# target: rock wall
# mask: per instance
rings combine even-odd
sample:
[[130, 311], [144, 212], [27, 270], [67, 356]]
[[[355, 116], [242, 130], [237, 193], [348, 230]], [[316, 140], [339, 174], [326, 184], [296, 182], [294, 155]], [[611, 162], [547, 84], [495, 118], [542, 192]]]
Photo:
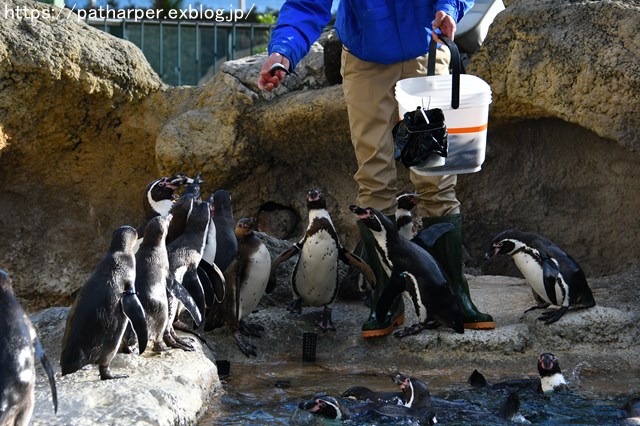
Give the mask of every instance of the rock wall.
[[[314, 186], [328, 193], [330, 211], [347, 246], [353, 246], [357, 237], [354, 218], [347, 208], [355, 196], [355, 160], [350, 142], [345, 104], [337, 80], [335, 39], [326, 36], [303, 61], [297, 71], [276, 93], [258, 93], [256, 79], [263, 55], [226, 63], [217, 77], [201, 87], [165, 87], [136, 47], [77, 21], [74, 14], [59, 18], [5, 19], [0, 22], [0, 266], [13, 274], [16, 291], [33, 308], [68, 302], [68, 294], [82, 284], [106, 249], [111, 231], [124, 223], [137, 225], [142, 213], [140, 205], [144, 186], [162, 173], [203, 171], [206, 192], [222, 187], [232, 191], [236, 217], [256, 215], [267, 206], [286, 207], [287, 237], [298, 237], [305, 224], [304, 193]], [[471, 60], [469, 70], [487, 80], [493, 87], [487, 160], [481, 173], [461, 176], [458, 190], [465, 214], [465, 236], [469, 253], [468, 265], [495, 273], [514, 272], [500, 263], [480, 264], [474, 259], [494, 233], [510, 225], [540, 232], [572, 252], [590, 276], [620, 271], [637, 262], [640, 250], [633, 237], [640, 220], [633, 212], [640, 210], [638, 178], [638, 121], [640, 45], [640, 7], [635, 1], [539, 1], [512, 1], [491, 27], [485, 44]], [[410, 189], [405, 171], [400, 169], [400, 189]], [[48, 6], [26, 0], [18, 4], [40, 10]], [[6, 1], [7, 7], [16, 7], [18, 1]]]

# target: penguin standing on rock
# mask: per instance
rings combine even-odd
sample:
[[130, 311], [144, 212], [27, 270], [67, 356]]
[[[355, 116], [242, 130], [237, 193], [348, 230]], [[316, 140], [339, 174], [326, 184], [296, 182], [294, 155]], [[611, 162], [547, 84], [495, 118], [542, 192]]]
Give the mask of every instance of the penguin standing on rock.
[[395, 337], [403, 337], [418, 333], [427, 327], [428, 320], [435, 320], [459, 333], [464, 332], [462, 311], [444, 273], [433, 257], [426, 251], [416, 244], [400, 236], [396, 228], [390, 219], [374, 208], [363, 208], [353, 205], [349, 208], [357, 217], [371, 232], [375, 239], [377, 251], [382, 264], [390, 279], [378, 302], [376, 315], [380, 318], [385, 318], [396, 297], [406, 291], [410, 296], [420, 322], [395, 333]]
[[567, 311], [570, 306], [578, 308], [590, 308], [596, 304], [583, 271], [575, 260], [554, 243], [536, 234], [510, 229], [497, 234], [491, 244], [491, 249], [484, 254], [485, 259], [489, 259], [499, 254], [506, 254], [511, 256], [531, 287], [538, 305], [528, 309], [525, 313], [534, 309], [544, 309], [552, 305], [559, 306], [559, 309], [544, 312], [538, 319], [548, 324], [558, 321]]
[[62, 376], [73, 373], [88, 364], [98, 364], [101, 380], [128, 377], [124, 375], [118, 376], [112, 375], [109, 366], [118, 349], [127, 325], [130, 321], [137, 337], [140, 355], [144, 352], [148, 339], [148, 335], [144, 311], [135, 291], [135, 260], [133, 250], [137, 237], [137, 231], [129, 226], [123, 226], [114, 231], [108, 252], [99, 263], [91, 276], [81, 289], [68, 316], [62, 344], [61, 362]]
[[34, 394], [36, 374], [35, 359], [41, 363], [48, 377], [51, 389], [54, 411], [57, 412], [57, 396], [55, 379], [53, 371], [34, 328], [26, 314], [14, 296], [10, 276], [4, 271], [0, 269], [0, 306], [2, 312], [0, 316], [0, 368], [0, 425], [28, 425], [33, 411], [35, 398]]
[[299, 257], [292, 274], [291, 282], [295, 299], [287, 308], [289, 312], [300, 314], [303, 303], [310, 306], [323, 306], [324, 310], [319, 324], [322, 331], [335, 330], [331, 317], [331, 307], [337, 295], [339, 283], [338, 276], [338, 259], [360, 270], [373, 287], [375, 283], [375, 277], [368, 265], [359, 257], [345, 249], [340, 243], [332, 221], [326, 206], [325, 196], [319, 190], [310, 190], [307, 194], [307, 205], [309, 213], [309, 224], [304, 237], [297, 243], [277, 257], [272, 264], [272, 275], [279, 264], [297, 254]]
[[225, 273], [227, 292], [223, 301], [213, 306], [211, 311], [215, 318], [211, 320], [214, 329], [226, 322], [229, 326], [237, 342], [240, 349], [246, 356], [257, 355], [255, 346], [244, 341], [241, 335], [257, 337], [262, 337], [263, 327], [247, 323], [245, 319], [256, 307], [265, 292], [270, 293], [273, 289], [273, 281], [269, 281], [271, 268], [271, 256], [266, 246], [255, 233], [257, 222], [255, 218], [244, 218], [239, 220], [235, 231], [239, 244], [238, 254]]
[[159, 352], [165, 349], [162, 343], [164, 332], [168, 324], [169, 317], [168, 304], [168, 293], [180, 300], [198, 323], [201, 321], [201, 315], [190, 295], [182, 285], [176, 282], [170, 272], [168, 256], [165, 241], [172, 215], [158, 216], [150, 220], [145, 230], [144, 238], [136, 255], [136, 277], [135, 286], [140, 301], [145, 311], [149, 338], [154, 344], [153, 350]]

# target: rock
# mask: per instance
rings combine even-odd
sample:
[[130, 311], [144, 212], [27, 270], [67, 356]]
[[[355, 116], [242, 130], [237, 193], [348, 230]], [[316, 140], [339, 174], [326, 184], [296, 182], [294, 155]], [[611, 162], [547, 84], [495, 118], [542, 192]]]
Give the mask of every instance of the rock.
[[59, 364], [62, 337], [69, 308], [49, 308], [31, 317], [55, 372], [59, 404], [58, 413], [54, 414], [50, 398], [49, 384], [39, 372], [36, 390], [36, 403], [31, 425], [82, 425], [127, 424], [180, 425], [193, 424], [211, 397], [222, 390], [216, 367], [198, 340], [194, 342], [195, 352], [172, 350], [157, 354], [146, 351], [142, 356], [117, 354], [110, 366], [114, 374], [128, 374], [128, 378], [103, 381], [99, 379], [98, 366], [88, 366], [78, 372], [61, 377]]
[[595, 2], [584, 1], [568, 2], [549, 0], [535, 1], [520, 0], [510, 2], [509, 6], [496, 17], [480, 51], [472, 59], [468, 71], [485, 79], [493, 89], [492, 118], [502, 120], [549, 117], [555, 117], [588, 129], [606, 139], [611, 139], [636, 152], [640, 149], [640, 118], [637, 113], [640, 108], [640, 37], [636, 29], [640, 26], [640, 5], [634, 0]]

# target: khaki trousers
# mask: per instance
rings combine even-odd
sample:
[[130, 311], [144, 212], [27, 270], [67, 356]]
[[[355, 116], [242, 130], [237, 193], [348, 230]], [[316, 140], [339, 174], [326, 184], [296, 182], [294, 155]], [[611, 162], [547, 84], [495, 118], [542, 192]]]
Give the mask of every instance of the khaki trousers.
[[[357, 204], [362, 207], [373, 207], [388, 215], [394, 214], [396, 210], [397, 174], [392, 135], [392, 128], [400, 120], [395, 95], [395, 84], [399, 79], [427, 75], [427, 55], [408, 61], [388, 65], [362, 61], [347, 51], [343, 50], [341, 67], [344, 94], [347, 106], [352, 141], [358, 164], [358, 169], [354, 176], [358, 186]], [[460, 204], [455, 194], [456, 175], [442, 176], [423, 176], [410, 172], [410, 178], [415, 188], [418, 200], [417, 214], [426, 217], [438, 217], [460, 213]], [[439, 48], [436, 60], [436, 74], [448, 73], [448, 65], [451, 57], [447, 48]]]

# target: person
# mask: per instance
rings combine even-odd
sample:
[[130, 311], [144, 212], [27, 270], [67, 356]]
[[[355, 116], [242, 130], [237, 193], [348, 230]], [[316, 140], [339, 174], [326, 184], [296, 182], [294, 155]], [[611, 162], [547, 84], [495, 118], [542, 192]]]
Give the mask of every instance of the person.
[[[335, 23], [336, 32], [342, 43], [341, 71], [352, 141], [358, 165], [354, 178], [358, 184], [357, 205], [376, 208], [393, 219], [396, 208], [397, 176], [392, 135], [392, 129], [399, 119], [394, 90], [398, 80], [427, 74], [427, 57], [431, 38], [440, 43], [438, 33], [454, 39], [456, 25], [473, 4], [472, 0], [340, 0]], [[457, 176], [424, 176], [409, 172], [418, 197], [417, 212], [422, 217], [424, 227], [443, 222], [452, 223], [455, 228], [438, 239], [431, 252], [446, 272], [464, 315], [465, 329], [495, 329], [495, 322], [490, 315], [479, 311], [471, 300], [468, 285], [463, 272], [462, 217], [455, 191]], [[258, 79], [258, 89], [270, 91], [277, 87], [288, 71], [293, 71], [331, 19], [332, 0], [288, 0], [283, 4], [268, 47], [268, 56], [261, 69]], [[402, 297], [398, 297], [386, 318], [377, 318], [375, 313], [377, 301], [389, 279], [375, 250], [375, 242], [369, 230], [359, 222], [358, 226], [368, 261], [376, 276], [378, 285], [372, 290], [371, 313], [362, 327], [362, 337], [384, 336], [404, 322], [404, 306]], [[436, 54], [436, 74], [449, 73], [450, 53], [441, 45]], [[280, 64], [285, 68], [270, 72], [274, 64]]]

